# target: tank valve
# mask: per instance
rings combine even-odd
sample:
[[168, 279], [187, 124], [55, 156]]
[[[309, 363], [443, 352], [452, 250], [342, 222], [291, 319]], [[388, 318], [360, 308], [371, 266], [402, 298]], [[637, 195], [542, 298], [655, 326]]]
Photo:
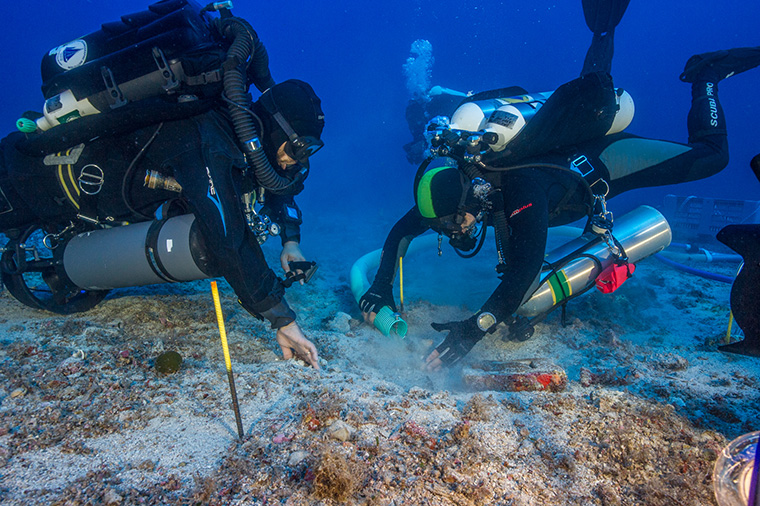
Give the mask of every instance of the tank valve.
[[166, 190], [181, 193], [182, 191], [182, 187], [176, 180], [176, 179], [170, 176], [166, 176], [154, 170], [147, 170], [144, 182], [144, 186], [153, 189]]
[[16, 126], [19, 131], [23, 133], [33, 133], [37, 131], [37, 126], [36, 122], [28, 118], [21, 118], [16, 121]]

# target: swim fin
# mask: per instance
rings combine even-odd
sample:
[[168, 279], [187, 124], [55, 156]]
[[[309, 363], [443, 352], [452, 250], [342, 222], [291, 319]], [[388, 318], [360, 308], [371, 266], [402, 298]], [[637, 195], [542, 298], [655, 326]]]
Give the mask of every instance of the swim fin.
[[612, 31], [620, 22], [628, 6], [630, 0], [582, 0], [582, 2], [586, 24], [594, 34], [602, 34]]
[[688, 60], [680, 77], [681, 81], [692, 83], [698, 80], [706, 80], [712, 82], [717, 82], [731, 76], [751, 69], [760, 65], [760, 46], [756, 47], [745, 47], [723, 50], [695, 55]]
[[745, 355], [756, 357], [760, 357], [760, 224], [736, 224], [724, 227], [717, 235], [717, 239], [741, 255], [744, 260], [744, 265], [734, 281], [730, 296], [730, 305], [736, 322], [744, 332], [744, 339], [738, 342], [718, 347], [720, 351]]

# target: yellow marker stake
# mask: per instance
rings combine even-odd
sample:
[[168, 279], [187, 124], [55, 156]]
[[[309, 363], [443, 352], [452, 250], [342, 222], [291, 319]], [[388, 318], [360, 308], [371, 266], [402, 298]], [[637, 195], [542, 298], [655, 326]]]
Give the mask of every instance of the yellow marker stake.
[[212, 296], [214, 303], [223, 350], [225, 362], [230, 388], [239, 437], [241, 441], [244, 436], [242, 424], [236, 392], [233, 374], [225, 327], [216, 280], [211, 283]]
[[731, 340], [731, 333], [733, 321], [733, 315], [732, 311], [730, 311], [729, 316], [729, 320], [728, 327], [725, 339], [725, 343], [730, 344]]
[[400, 285], [400, 312], [404, 313], [404, 299], [403, 282], [404, 284], [403, 277], [403, 257], [399, 257], [399, 263]]

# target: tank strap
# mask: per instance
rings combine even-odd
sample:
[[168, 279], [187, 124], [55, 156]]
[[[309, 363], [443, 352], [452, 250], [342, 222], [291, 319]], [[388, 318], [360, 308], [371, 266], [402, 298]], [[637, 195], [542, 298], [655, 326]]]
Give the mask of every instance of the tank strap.
[[158, 244], [159, 235], [163, 226], [168, 220], [154, 220], [150, 226], [145, 241], [145, 253], [148, 263], [155, 275], [167, 282], [178, 282], [179, 280], [171, 276], [163, 264], [157, 252], [159, 247]]
[[77, 218], [88, 223], [99, 226], [100, 222], [97, 211], [98, 198], [97, 194], [80, 193], [79, 198], [79, 209], [77, 214]]
[[201, 74], [194, 76], [185, 76], [184, 81], [187, 84], [191, 86], [199, 86], [211, 83], [222, 81], [222, 69], [216, 69], [216, 70], [205, 72]]

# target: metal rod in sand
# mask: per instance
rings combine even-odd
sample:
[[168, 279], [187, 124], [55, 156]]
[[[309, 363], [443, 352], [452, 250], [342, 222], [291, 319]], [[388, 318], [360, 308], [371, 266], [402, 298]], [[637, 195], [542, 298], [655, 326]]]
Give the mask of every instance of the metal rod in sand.
[[242, 442], [244, 435], [242, 423], [238, 402], [234, 380], [225, 327], [216, 280], [212, 281], [211, 286], [212, 294], [224, 355], [225, 362], [230, 388], [234, 412], [236, 420], [239, 438]]

